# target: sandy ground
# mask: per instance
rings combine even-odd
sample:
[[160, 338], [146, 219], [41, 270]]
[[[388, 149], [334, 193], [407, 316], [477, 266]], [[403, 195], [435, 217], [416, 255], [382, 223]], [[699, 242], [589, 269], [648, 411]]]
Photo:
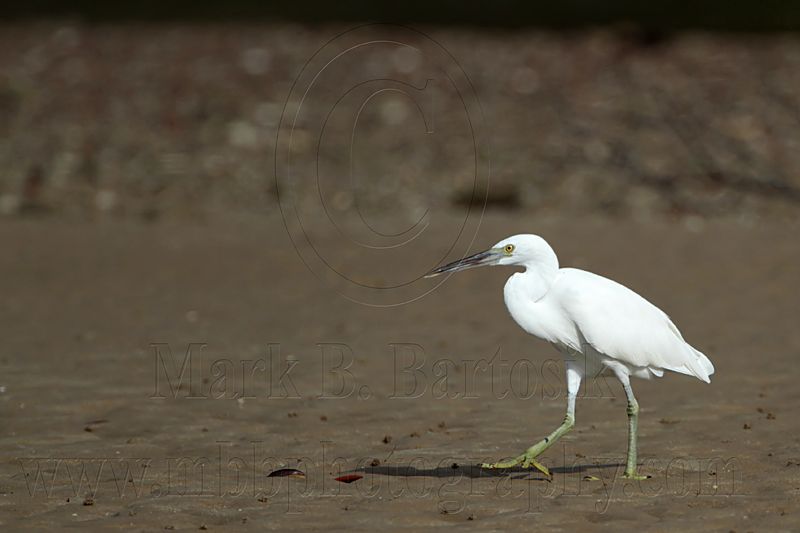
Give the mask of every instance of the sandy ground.
[[[460, 274], [411, 304], [379, 309], [347, 300], [303, 266], [277, 212], [264, 217], [153, 223], [115, 220], [71, 221], [54, 218], [13, 218], [0, 223], [0, 320], [3, 342], [0, 357], [0, 523], [6, 530], [67, 525], [130, 530], [179, 529], [371, 530], [418, 530], [461, 526], [485, 530], [583, 530], [606, 524], [614, 529], [775, 531], [796, 530], [800, 521], [800, 450], [796, 361], [800, 346], [797, 289], [800, 272], [796, 230], [777, 225], [631, 223], [598, 217], [575, 220], [489, 213], [483, 220], [473, 251], [518, 231], [535, 231], [549, 238], [565, 265], [587, 268], [619, 280], [646, 295], [670, 314], [690, 341], [709, 355], [718, 369], [711, 386], [678, 374], [634, 384], [641, 405], [640, 460], [651, 480], [630, 483], [622, 479], [626, 424], [621, 389], [612, 380], [590, 382], [578, 404], [576, 429], [542, 458], [555, 472], [551, 483], [535, 472], [486, 472], [473, 465], [520, 452], [560, 423], [564, 407], [562, 367], [554, 350], [520, 331], [505, 311], [500, 289], [510, 270], [494, 269]], [[372, 265], [387, 279], [413, 279], [418, 266], [411, 259]], [[336, 257], [341, 272], [362, 272], [358, 253]], [[265, 477], [279, 467], [300, 468], [306, 479]], [[365, 476], [350, 485], [333, 478], [351, 470]], [[191, 366], [178, 386], [181, 364], [191, 343]], [[416, 252], [436, 262], [435, 244]], [[434, 281], [418, 279], [409, 285], [424, 292]]]

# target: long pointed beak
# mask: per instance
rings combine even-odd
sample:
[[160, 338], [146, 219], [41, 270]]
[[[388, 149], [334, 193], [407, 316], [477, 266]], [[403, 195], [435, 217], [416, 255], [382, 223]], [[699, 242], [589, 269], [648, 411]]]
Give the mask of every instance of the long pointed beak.
[[491, 249], [467, 257], [462, 259], [437, 268], [433, 270], [424, 277], [429, 278], [442, 274], [452, 272], [456, 272], [478, 267], [492, 265], [496, 264], [502, 257], [501, 253]]

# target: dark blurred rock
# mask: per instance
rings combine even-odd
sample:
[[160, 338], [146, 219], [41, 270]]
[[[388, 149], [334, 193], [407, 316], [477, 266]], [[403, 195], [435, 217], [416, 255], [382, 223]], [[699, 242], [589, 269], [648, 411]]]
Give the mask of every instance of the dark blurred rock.
[[518, 208], [522, 205], [521, 198], [521, 194], [517, 185], [512, 183], [504, 183], [500, 184], [490, 184], [487, 192], [483, 194], [479, 190], [463, 188], [454, 192], [451, 201], [453, 206], [461, 208], [474, 208], [481, 209], [485, 206], [486, 209], [492, 209], [513, 210]]

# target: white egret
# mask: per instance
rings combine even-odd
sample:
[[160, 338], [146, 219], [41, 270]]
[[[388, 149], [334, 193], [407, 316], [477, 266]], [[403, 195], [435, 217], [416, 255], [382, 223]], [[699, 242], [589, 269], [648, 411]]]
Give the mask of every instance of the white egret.
[[488, 250], [435, 269], [427, 277], [488, 265], [515, 265], [524, 267], [526, 271], [514, 273], [504, 285], [504, 299], [511, 316], [525, 331], [552, 344], [565, 358], [567, 392], [567, 411], [563, 423], [549, 435], [512, 460], [482, 465], [486, 468], [535, 467], [549, 476], [549, 470], [537, 461], [538, 457], [574, 426], [576, 396], [583, 377], [593, 377], [609, 369], [622, 384], [627, 398], [628, 432], [628, 452], [624, 474], [625, 478], [644, 479], [637, 474], [637, 428], [639, 407], [630, 384], [630, 376], [642, 378], [662, 377], [664, 369], [689, 375], [709, 383], [715, 368], [708, 358], [685, 341], [678, 329], [664, 312], [630, 289], [607, 278], [575, 268], [560, 268], [556, 254], [545, 240], [536, 235], [522, 234], [504, 239]]

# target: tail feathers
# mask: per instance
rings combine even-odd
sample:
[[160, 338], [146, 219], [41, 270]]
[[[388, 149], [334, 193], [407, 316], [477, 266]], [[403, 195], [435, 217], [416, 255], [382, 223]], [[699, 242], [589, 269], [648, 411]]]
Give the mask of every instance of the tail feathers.
[[698, 351], [693, 349], [701, 365], [702, 365], [708, 376], [713, 375], [715, 371], [715, 367], [709, 358], [702, 353]]
[[687, 344], [686, 363], [677, 367], [668, 368], [669, 370], [693, 376], [707, 383], [710, 383], [710, 377], [715, 371], [714, 365], [705, 355]]
[[704, 354], [693, 348], [687, 345], [691, 352], [688, 358], [687, 365], [690, 374], [707, 383], [710, 383], [710, 377], [715, 371], [713, 364]]
[[695, 349], [684, 340], [679, 330], [669, 318], [665, 315], [669, 329], [679, 338], [684, 347], [683, 359], [687, 362], [676, 368], [667, 368], [670, 370], [685, 374], [692, 375], [705, 382], [710, 384], [710, 377], [715, 371], [713, 364], [703, 353]]

